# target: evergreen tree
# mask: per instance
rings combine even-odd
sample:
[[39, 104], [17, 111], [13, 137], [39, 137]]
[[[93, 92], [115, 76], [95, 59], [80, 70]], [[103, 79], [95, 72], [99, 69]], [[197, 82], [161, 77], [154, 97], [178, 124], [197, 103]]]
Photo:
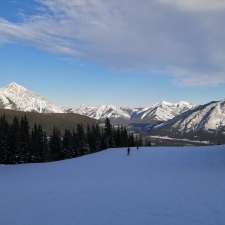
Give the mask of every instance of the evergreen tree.
[[70, 130], [66, 129], [62, 137], [58, 128], [54, 128], [49, 139], [41, 126], [35, 123], [30, 133], [30, 125], [25, 114], [19, 121], [17, 117], [14, 118], [11, 124], [8, 123], [5, 116], [0, 116], [0, 163], [16, 163], [39, 162], [44, 162], [69, 158], [99, 151], [111, 147], [142, 146], [141, 138], [134, 138], [134, 135], [128, 133], [126, 127], [120, 127], [114, 128], [111, 124], [109, 119], [106, 119], [104, 128], [101, 128], [97, 125], [87, 126], [86, 131], [81, 124], [77, 125], [76, 131], [71, 132]]
[[126, 129], [127, 128], [121, 127], [121, 138], [122, 144], [121, 142], [122, 146], [120, 147], [127, 147], [129, 143], [128, 142], [128, 133]]
[[29, 162], [31, 158], [30, 149], [30, 141], [29, 124], [26, 115], [22, 117], [20, 123], [20, 128], [19, 135], [20, 135], [19, 140], [20, 160], [19, 158], [20, 162]]
[[51, 136], [50, 137], [49, 145], [51, 157], [51, 160], [59, 160], [62, 154], [61, 137], [61, 135], [59, 130], [55, 128], [53, 128], [53, 131]]
[[93, 151], [99, 151], [101, 150], [100, 146], [101, 148], [101, 141], [102, 137], [101, 134], [101, 130], [99, 126], [100, 125], [95, 125], [93, 126], [92, 127], [92, 135], [94, 136], [94, 140], [95, 150]]
[[38, 160], [39, 143], [38, 136], [38, 132], [37, 125], [35, 124], [32, 130], [31, 135], [31, 162], [34, 162]]
[[39, 159], [39, 161], [43, 161], [43, 157], [45, 153], [44, 150], [45, 152], [45, 142], [44, 138], [45, 134], [43, 130], [41, 125], [38, 125], [38, 144], [40, 148], [38, 152], [37, 156]]
[[65, 158], [69, 158], [73, 157], [73, 136], [70, 130], [66, 129], [64, 133], [63, 140], [63, 144], [62, 142], [63, 147], [63, 151], [65, 156]]
[[43, 132], [43, 148], [42, 157], [41, 157], [43, 162], [46, 162], [50, 160], [50, 155], [48, 143], [48, 140], [46, 132]]
[[80, 124], [78, 124], [77, 127], [77, 134], [76, 132], [77, 138], [77, 153], [78, 155], [82, 155], [85, 154], [86, 146], [85, 147], [86, 143], [86, 137], [84, 129], [82, 125]]
[[108, 117], [105, 121], [104, 136], [106, 148], [114, 147], [113, 146], [113, 141], [112, 137], [113, 139], [112, 130], [112, 126]]
[[0, 162], [3, 163], [9, 163], [9, 154], [8, 137], [9, 125], [7, 121], [6, 120], [5, 115], [3, 115], [2, 117], [1, 115], [0, 122], [0, 157], [1, 155], [0, 160]]
[[118, 128], [114, 129], [114, 138], [116, 147], [122, 147], [123, 146], [122, 143], [122, 138], [121, 134], [122, 128], [120, 127], [116, 127]]
[[44, 157], [46, 148], [46, 139], [45, 135], [46, 135], [43, 130], [41, 125], [37, 125], [35, 124], [32, 130], [31, 139], [31, 161], [33, 162], [37, 162], [44, 161]]
[[20, 128], [19, 121], [17, 117], [14, 117], [13, 121], [10, 127], [9, 128], [8, 138], [9, 156], [9, 162], [12, 163], [16, 163], [18, 162], [19, 154], [20, 154], [19, 147], [19, 143], [20, 133], [19, 135]]
[[128, 138], [128, 146], [135, 146], [135, 144], [134, 135], [132, 134], [130, 134]]
[[77, 156], [78, 154], [78, 146], [79, 142], [78, 144], [79, 140], [78, 142], [78, 136], [76, 132], [74, 131], [76, 130], [73, 130], [72, 135], [72, 149], [73, 153], [72, 151], [72, 156]]
[[72, 148], [72, 135], [70, 131], [71, 130], [66, 129], [64, 133], [63, 140], [63, 149], [68, 150]]

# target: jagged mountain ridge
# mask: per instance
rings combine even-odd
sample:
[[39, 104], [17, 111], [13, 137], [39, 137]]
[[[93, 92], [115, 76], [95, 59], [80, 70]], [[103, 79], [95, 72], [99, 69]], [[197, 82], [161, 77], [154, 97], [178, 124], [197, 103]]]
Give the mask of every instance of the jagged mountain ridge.
[[5, 109], [9, 109], [19, 111], [31, 112], [46, 113], [62, 113], [64, 112], [62, 108], [53, 103], [46, 98], [29, 90], [22, 86], [14, 82], [10, 83], [7, 87], [0, 88], [0, 108]]
[[177, 103], [170, 103], [165, 101], [158, 103], [146, 108], [137, 108], [121, 107], [117, 107], [113, 105], [103, 105], [98, 107], [94, 107], [82, 106], [78, 108], [70, 110], [65, 110], [50, 101], [46, 98], [29, 90], [22, 86], [14, 82], [7, 86], [0, 89], [0, 108], [5, 109], [9, 109], [19, 111], [31, 112], [46, 113], [62, 113], [69, 112], [75, 113], [99, 120], [103, 120], [109, 118], [114, 121], [127, 122], [127, 123], [134, 122], [157, 122], [164, 122], [174, 118], [184, 112], [193, 108], [193, 105], [187, 102], [182, 101]]
[[69, 110], [64, 110], [62, 107], [58, 106], [47, 99], [47, 98], [35, 93], [16, 83], [12, 82], [7, 86], [0, 89], [0, 108], [5, 109], [9, 109], [19, 111], [31, 112], [46, 113], [62, 113], [69, 112], [75, 113], [99, 120], [109, 118], [113, 120], [134, 121], [158, 121], [163, 122], [173, 118], [183, 112], [193, 107], [190, 103], [184, 102], [175, 103], [163, 102], [156, 104], [146, 108], [131, 108], [119, 107], [112, 105], [102, 105], [98, 107], [94, 107], [82, 106], [78, 108]]
[[172, 103], [163, 101], [163, 102], [155, 104], [149, 107], [145, 108], [132, 108], [118, 107], [111, 105], [104, 105], [97, 107], [90, 107], [82, 106], [78, 108], [71, 110], [75, 113], [77, 113], [83, 115], [88, 116], [95, 119], [105, 119], [105, 118], [126, 120], [133, 121], [143, 121], [148, 122], [152, 121], [159, 122], [163, 122], [173, 118], [182, 113], [195, 107], [191, 104], [187, 102], [182, 101], [177, 103]]
[[166, 122], [160, 125], [155, 127], [154, 130], [159, 131], [177, 130], [180, 133], [184, 134], [200, 132], [210, 132], [210, 131], [214, 132], [220, 127], [221, 127], [225, 126], [225, 100], [221, 100], [223, 101], [215, 101], [208, 103], [204, 105], [201, 105], [178, 116], [173, 119]]
[[133, 113], [132, 117], [133, 121], [134, 119], [147, 121], [151, 120], [152, 121], [167, 121], [175, 117], [184, 112], [193, 108], [194, 106], [191, 104], [187, 102], [182, 101], [177, 103], [172, 103], [163, 101], [163, 102], [153, 105], [150, 107], [142, 109]]
[[129, 120], [131, 117], [130, 113], [124, 109], [113, 105], [102, 105], [98, 107], [92, 107], [82, 106], [73, 110], [73, 112], [79, 114], [83, 115], [96, 119], [107, 119], [105, 118], [116, 119], [121, 118]]

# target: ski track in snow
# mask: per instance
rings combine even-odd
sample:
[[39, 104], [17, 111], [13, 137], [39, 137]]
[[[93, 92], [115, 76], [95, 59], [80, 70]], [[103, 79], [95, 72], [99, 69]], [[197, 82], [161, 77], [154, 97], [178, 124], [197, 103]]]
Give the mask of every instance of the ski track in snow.
[[7, 225], [224, 225], [225, 221], [225, 146], [211, 146], [207, 147], [192, 147], [152, 148], [132, 149], [130, 157], [126, 156], [126, 149], [113, 149], [75, 159], [51, 163], [4, 166], [0, 166], [0, 177], [1, 181], [0, 190], [0, 225]]

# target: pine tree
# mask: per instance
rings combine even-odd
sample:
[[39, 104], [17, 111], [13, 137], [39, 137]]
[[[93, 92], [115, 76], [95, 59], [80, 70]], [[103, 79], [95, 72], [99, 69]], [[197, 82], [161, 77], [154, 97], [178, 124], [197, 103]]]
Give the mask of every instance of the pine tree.
[[116, 147], [121, 147], [122, 146], [121, 129], [122, 131], [121, 127], [118, 126], [115, 130], [114, 128], [114, 135], [113, 133], [115, 142]]
[[43, 156], [45, 153], [44, 154], [45, 149], [44, 136], [45, 135], [43, 129], [41, 125], [38, 125], [38, 141], [39, 149], [37, 153], [37, 158], [38, 156], [39, 161], [43, 161]]
[[51, 160], [57, 160], [61, 159], [62, 154], [61, 137], [60, 131], [56, 128], [53, 128], [53, 131], [51, 136], [50, 137], [49, 145], [51, 157]]
[[3, 163], [9, 163], [9, 152], [8, 139], [9, 125], [7, 121], [6, 120], [5, 115], [3, 115], [2, 117], [1, 115], [0, 122], [0, 162]]
[[63, 140], [63, 151], [66, 158], [71, 158], [73, 155], [73, 137], [70, 130], [66, 129], [64, 133]]
[[134, 134], [133, 136], [133, 134], [129, 134], [128, 141], [128, 146], [135, 146]]
[[100, 125], [93, 125], [91, 131], [92, 135], [92, 139], [93, 143], [92, 152], [100, 151], [101, 149], [101, 138], [102, 138], [101, 134], [101, 130], [99, 126]]
[[78, 142], [78, 136], [76, 132], [74, 131], [76, 130], [73, 130], [72, 135], [72, 156], [77, 156], [78, 154], [78, 144], [79, 140]]
[[105, 121], [104, 135], [106, 148], [108, 148], [113, 147], [112, 130], [113, 129], [109, 119], [108, 117]]
[[30, 153], [31, 157], [31, 161], [34, 162], [39, 162], [44, 160], [43, 157], [44, 159], [45, 151], [44, 153], [46, 146], [44, 145], [48, 144], [46, 142], [45, 135], [46, 135], [43, 130], [41, 125], [39, 125], [35, 124], [32, 130], [31, 139], [31, 151]]
[[46, 162], [50, 160], [50, 156], [48, 140], [46, 132], [43, 132], [43, 148], [42, 157], [41, 157], [43, 162]]
[[18, 162], [19, 154], [20, 154], [19, 147], [19, 139], [20, 137], [19, 132], [20, 128], [19, 121], [17, 117], [14, 117], [13, 121], [10, 127], [9, 128], [8, 140], [9, 152], [9, 159], [10, 163], [16, 163]]
[[66, 129], [64, 133], [63, 140], [63, 149], [68, 150], [72, 148], [72, 135], [70, 131], [71, 130]]
[[20, 136], [19, 140], [20, 156], [20, 162], [29, 162], [31, 160], [30, 147], [30, 141], [29, 124], [26, 115], [22, 117], [20, 123], [20, 130], [19, 134]]
[[30, 152], [31, 158], [31, 162], [36, 162], [38, 159], [39, 144], [38, 141], [39, 143], [38, 136], [38, 129], [36, 124], [35, 124], [32, 130], [31, 135], [31, 154]]
[[96, 127], [98, 126], [91, 126], [93, 127], [88, 126], [87, 129], [87, 142], [89, 146], [90, 153], [96, 152], [99, 147], [99, 134], [100, 136], [99, 129]]
[[135, 139], [133, 134], [129, 134], [125, 127], [120, 127], [114, 128], [111, 124], [109, 119], [106, 119], [104, 128], [100, 128], [99, 125], [87, 126], [86, 131], [81, 124], [78, 125], [76, 131], [71, 132], [70, 130], [66, 129], [62, 138], [60, 131], [56, 128], [54, 128], [49, 138], [47, 136], [40, 125], [35, 124], [30, 132], [30, 126], [25, 114], [19, 121], [17, 117], [14, 118], [11, 124], [9, 125], [4, 115], [0, 117], [0, 163], [15, 163], [38, 162], [44, 162], [73, 157], [98, 151], [111, 147], [142, 146], [141, 138], [137, 138]]
[[128, 142], [128, 133], [126, 129], [127, 128], [121, 127], [121, 138], [122, 144], [121, 142], [122, 146], [120, 147], [127, 147], [129, 143]]
[[85, 150], [86, 138], [84, 129], [82, 125], [80, 124], [78, 124], [77, 127], [77, 151], [78, 155], [82, 155], [85, 154]]

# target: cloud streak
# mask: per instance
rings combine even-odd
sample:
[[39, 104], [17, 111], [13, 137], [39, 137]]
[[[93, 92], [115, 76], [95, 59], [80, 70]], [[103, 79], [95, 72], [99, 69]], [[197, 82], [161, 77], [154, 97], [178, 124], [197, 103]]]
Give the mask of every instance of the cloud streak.
[[166, 4], [175, 6], [179, 8], [180, 9], [190, 11], [198, 12], [202, 11], [209, 12], [216, 11], [220, 11], [225, 9], [225, 0], [160, 0], [161, 3], [165, 3]]
[[146, 71], [152, 71], [159, 70], [174, 77], [180, 82], [186, 85], [217, 85], [225, 83], [225, 68], [224, 64], [225, 54], [225, 31], [223, 27], [223, 22], [225, 18], [225, 1], [221, 0], [210, 1], [208, 0], [140, 0], [107, 0], [36, 0], [41, 8], [35, 15], [24, 17], [21, 22], [12, 22], [0, 17], [0, 42], [6, 41], [9, 42], [16, 41], [28, 43], [46, 50], [79, 58], [93, 61], [116, 68], [128, 69], [128, 68]]

